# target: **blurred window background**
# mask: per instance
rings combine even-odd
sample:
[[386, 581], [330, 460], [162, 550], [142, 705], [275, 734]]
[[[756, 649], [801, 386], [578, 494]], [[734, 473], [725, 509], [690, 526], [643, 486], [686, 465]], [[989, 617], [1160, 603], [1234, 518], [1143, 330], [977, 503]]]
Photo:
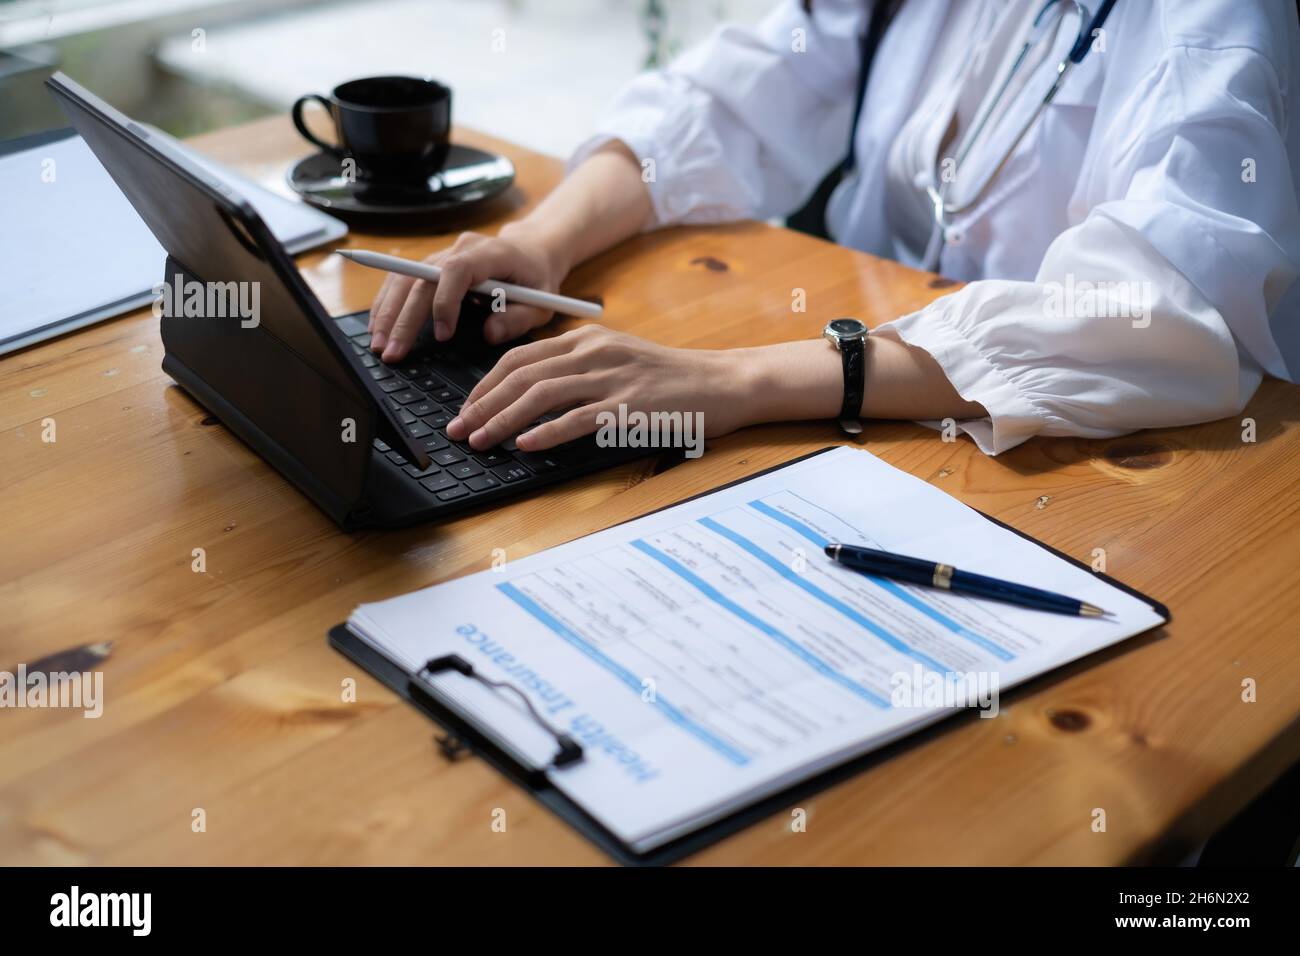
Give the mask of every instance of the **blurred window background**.
[[339, 82], [361, 76], [398, 73], [432, 77], [452, 86], [454, 121], [553, 155], [564, 156], [589, 132], [619, 87], [643, 68], [661, 64], [726, 21], [757, 22], [773, 0], [289, 0], [0, 0], [0, 140], [67, 124], [41, 83], [59, 68], [130, 116], [182, 137], [286, 110], [300, 94], [329, 91]]

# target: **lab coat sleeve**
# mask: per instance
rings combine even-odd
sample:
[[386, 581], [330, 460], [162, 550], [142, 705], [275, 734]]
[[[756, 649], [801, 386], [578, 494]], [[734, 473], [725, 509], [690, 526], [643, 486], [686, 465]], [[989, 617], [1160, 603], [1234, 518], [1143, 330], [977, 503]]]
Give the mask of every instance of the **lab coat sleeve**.
[[[980, 280], [880, 328], [878, 333], [923, 348], [937, 360], [962, 398], [983, 404], [989, 417], [959, 424], [987, 454], [999, 454], [1035, 435], [1109, 437], [1144, 428], [1189, 424], [1239, 414], [1266, 372], [1286, 375], [1277, 348], [1268, 335], [1268, 317], [1300, 272], [1296, 235], [1300, 223], [1283, 138], [1287, 118], [1272, 68], [1247, 50], [1220, 51], [1208, 62], [1205, 51], [1174, 49], [1147, 77], [1112, 130], [1103, 129], [1093, 182], [1084, 184], [1088, 214], [1049, 245], [1034, 282]], [[1241, 156], [1255, 157], [1275, 175], [1271, 183], [1253, 190], [1241, 181]]]
[[847, 151], [857, 72], [857, 35], [869, 6], [859, 0], [816, 2], [810, 15], [795, 0], [786, 0], [754, 29], [722, 26], [707, 41], [684, 54], [665, 69], [643, 73], [621, 91], [595, 134], [578, 147], [569, 162], [570, 170], [611, 140], [621, 140], [639, 158], [654, 209], [645, 229], [681, 223], [709, 223], [783, 215], [803, 204], [821, 179]]

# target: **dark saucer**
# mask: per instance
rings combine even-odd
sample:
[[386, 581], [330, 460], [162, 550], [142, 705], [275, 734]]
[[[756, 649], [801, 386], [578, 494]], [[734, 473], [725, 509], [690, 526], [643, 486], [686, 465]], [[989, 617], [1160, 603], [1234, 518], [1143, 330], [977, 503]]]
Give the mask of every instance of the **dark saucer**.
[[444, 168], [426, 179], [407, 182], [380, 181], [361, 177], [349, 182], [342, 175], [341, 161], [336, 157], [320, 151], [294, 165], [287, 174], [287, 182], [307, 203], [345, 219], [351, 216], [367, 218], [410, 218], [465, 211], [502, 193], [513, 183], [515, 171], [510, 159], [472, 147], [452, 144]]

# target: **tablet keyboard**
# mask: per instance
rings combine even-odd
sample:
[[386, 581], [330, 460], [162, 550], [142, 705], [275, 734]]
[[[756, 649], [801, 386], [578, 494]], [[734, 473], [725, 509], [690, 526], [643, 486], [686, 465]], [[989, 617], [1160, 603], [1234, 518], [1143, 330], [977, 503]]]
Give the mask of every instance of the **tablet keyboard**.
[[370, 337], [366, 329], [366, 312], [334, 319], [350, 340], [355, 361], [380, 387], [408, 434], [433, 460], [427, 468], [421, 468], [380, 438], [374, 439], [374, 450], [420, 487], [433, 503], [458, 504], [466, 499], [487, 497], [580, 474], [637, 456], [622, 449], [600, 449], [591, 437], [536, 454], [520, 451], [512, 438], [494, 449], [478, 451], [447, 436], [446, 425], [455, 417], [478, 376], [464, 361], [433, 353], [411, 355], [395, 366], [386, 365], [369, 349]]

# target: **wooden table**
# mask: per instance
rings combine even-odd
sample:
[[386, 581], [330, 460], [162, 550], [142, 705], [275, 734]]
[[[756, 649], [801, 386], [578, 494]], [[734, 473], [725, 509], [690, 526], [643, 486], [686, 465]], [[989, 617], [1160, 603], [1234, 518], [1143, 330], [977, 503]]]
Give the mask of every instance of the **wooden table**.
[[[0, 359], [0, 460], [5, 506], [0, 532], [1, 670], [90, 642], [110, 640], [102, 719], [63, 710], [0, 710], [0, 862], [109, 864], [602, 863], [603, 855], [478, 759], [449, 764], [434, 751], [431, 724], [326, 645], [325, 632], [356, 606], [487, 566], [495, 547], [516, 558], [843, 439], [829, 422], [758, 427], [712, 442], [703, 458], [671, 466], [653, 460], [617, 468], [482, 515], [395, 532], [344, 534], [161, 373], [157, 321], [145, 310]], [[807, 832], [794, 833], [781, 813], [693, 858], [705, 864], [1111, 863], [1178, 858], [1300, 757], [1300, 587], [1300, 388], [1267, 380], [1244, 414], [1256, 420], [1257, 442], [1244, 444], [1237, 419], [1104, 441], [1036, 440], [994, 459], [912, 423], [871, 424], [860, 443], [888, 462], [1082, 560], [1104, 548], [1107, 571], [1169, 604], [1175, 619], [1168, 627], [1007, 694], [996, 721], [960, 716], [892, 750], [869, 770], [805, 803]], [[604, 297], [609, 324], [677, 346], [718, 346], [816, 336], [827, 317], [848, 313], [879, 323], [944, 294], [943, 280], [780, 229], [752, 223], [649, 234], [577, 270], [566, 292]], [[201, 137], [194, 145], [282, 192], [285, 166], [305, 150], [285, 119], [275, 118]], [[318, 251], [299, 260], [309, 283], [336, 314], [367, 307], [380, 276]], [[466, 132], [464, 140], [508, 152], [519, 168], [518, 184], [476, 228], [492, 230], [532, 205], [562, 174], [558, 161]], [[418, 258], [452, 241], [453, 235], [350, 235], [348, 244]], [[807, 312], [791, 312], [793, 289], [806, 289]], [[193, 548], [206, 549], [206, 573], [192, 571]], [[56, 420], [56, 442], [41, 441], [43, 420]], [[357, 680], [357, 701], [343, 701], [344, 679]], [[1093, 832], [1094, 808], [1106, 810], [1106, 832]], [[506, 833], [492, 830], [495, 809], [506, 810]], [[1245, 679], [1255, 681], [1257, 702], [1242, 701]], [[193, 832], [194, 810], [205, 811], [206, 832]]]

